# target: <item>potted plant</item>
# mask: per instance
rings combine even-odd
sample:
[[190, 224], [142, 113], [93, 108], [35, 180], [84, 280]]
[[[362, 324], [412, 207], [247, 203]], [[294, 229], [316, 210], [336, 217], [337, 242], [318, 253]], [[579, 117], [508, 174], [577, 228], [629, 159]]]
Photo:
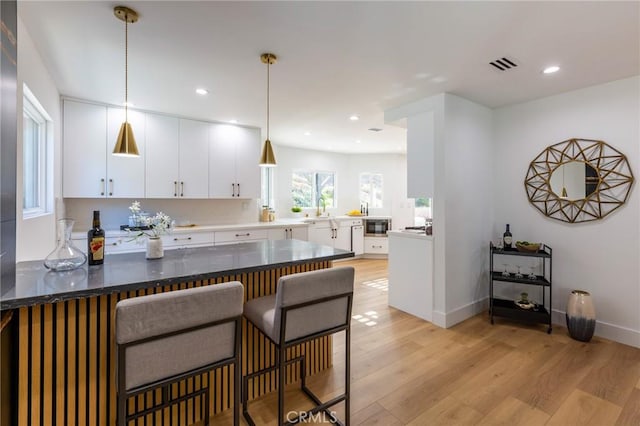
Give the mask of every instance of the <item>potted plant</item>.
[[298, 206], [293, 206], [291, 209], [291, 210], [293, 217], [302, 217], [302, 208]]
[[[146, 236], [146, 259], [153, 259], [162, 258], [164, 253], [161, 235], [170, 233], [172, 229], [172, 218], [162, 212], [158, 212], [153, 217], [145, 216], [139, 217], [138, 221], [141, 228], [135, 231], [129, 230], [129, 233], [136, 232], [131, 240], [139, 240]], [[140, 205], [137, 201], [132, 204], [130, 209], [134, 214], [139, 211]]]

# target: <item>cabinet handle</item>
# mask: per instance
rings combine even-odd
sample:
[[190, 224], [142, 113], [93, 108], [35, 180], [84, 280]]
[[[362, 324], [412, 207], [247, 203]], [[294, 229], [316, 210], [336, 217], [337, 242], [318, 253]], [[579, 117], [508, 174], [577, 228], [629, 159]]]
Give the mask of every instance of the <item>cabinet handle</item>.
[[232, 183], [232, 197], [235, 197], [235, 183]]
[[188, 241], [192, 240], [192, 237], [182, 238], [178, 238], [176, 237], [172, 240], [177, 241], [184, 240]]
[[113, 196], [113, 192], [114, 184], [113, 179], [109, 179], [110, 190], [109, 195], [109, 196]]
[[105, 189], [106, 191], [105, 183], [105, 179], [103, 178], [99, 181], [101, 181], [101, 187], [102, 187], [100, 195], [103, 196], [105, 195]]
[[246, 236], [250, 236], [250, 233], [245, 233], [247, 234], [235, 234], [236, 237]]
[[174, 182], [174, 197], [177, 197], [177, 183], [179, 182], [175, 181]]
[[237, 183], [237, 197], [240, 197], [240, 183]]
[[184, 197], [184, 183], [182, 180], [180, 183], [181, 187], [181, 191], [180, 196], [183, 197]]

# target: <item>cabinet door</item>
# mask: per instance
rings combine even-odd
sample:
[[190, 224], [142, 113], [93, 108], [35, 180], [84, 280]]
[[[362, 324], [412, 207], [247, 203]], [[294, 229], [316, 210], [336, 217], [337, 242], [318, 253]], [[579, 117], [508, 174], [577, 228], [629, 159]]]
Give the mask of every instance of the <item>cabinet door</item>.
[[291, 230], [289, 237], [291, 239], [306, 241], [308, 240], [308, 231], [306, 227], [293, 227], [295, 228], [290, 228]]
[[338, 227], [334, 234], [335, 236], [334, 247], [345, 250], [351, 251], [351, 227]]
[[106, 166], [107, 108], [102, 106], [65, 100], [63, 107], [63, 196], [74, 198], [97, 198], [106, 196]]
[[289, 238], [289, 234], [288, 229], [290, 228], [275, 228], [271, 229], [268, 229], [268, 239], [271, 240], [282, 240], [287, 239]]
[[236, 182], [239, 189], [237, 195], [241, 198], [260, 198], [260, 168], [259, 164], [260, 158], [260, 132], [258, 129], [238, 128], [238, 135], [234, 142], [236, 147]]
[[333, 231], [328, 225], [326, 226], [310, 226], [308, 229], [308, 240], [315, 243], [332, 247], [334, 246]]
[[179, 153], [179, 197], [186, 198], [207, 198], [209, 193], [208, 189], [209, 155], [209, 123], [183, 119], [180, 120]]
[[131, 125], [140, 155], [139, 157], [123, 157], [111, 155], [117, 139], [121, 125], [125, 119], [124, 109], [109, 107], [107, 111], [107, 145], [106, 154], [107, 176], [107, 197], [118, 198], [143, 198], [145, 194], [145, 114], [135, 111], [128, 111], [128, 120]]
[[179, 119], [157, 114], [148, 114], [146, 116], [146, 153], [145, 157], [146, 181], [145, 185], [146, 191], [146, 198], [173, 198], [178, 196], [179, 171], [178, 167], [179, 149]]
[[235, 198], [237, 193], [235, 175], [235, 155], [236, 149], [234, 141], [238, 139], [241, 128], [233, 125], [217, 124], [211, 124], [210, 130], [209, 151], [209, 198]]

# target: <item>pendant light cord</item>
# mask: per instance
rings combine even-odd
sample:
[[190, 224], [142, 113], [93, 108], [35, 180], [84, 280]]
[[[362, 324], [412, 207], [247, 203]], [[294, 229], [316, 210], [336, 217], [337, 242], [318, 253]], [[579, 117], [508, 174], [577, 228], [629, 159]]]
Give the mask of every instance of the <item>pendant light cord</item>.
[[270, 90], [269, 84], [270, 80], [270, 69], [271, 59], [270, 54], [267, 60], [267, 140], [269, 140], [269, 132], [270, 110], [269, 108], [270, 104], [270, 100], [269, 96]]
[[128, 123], [128, 15], [125, 18], [125, 123]]

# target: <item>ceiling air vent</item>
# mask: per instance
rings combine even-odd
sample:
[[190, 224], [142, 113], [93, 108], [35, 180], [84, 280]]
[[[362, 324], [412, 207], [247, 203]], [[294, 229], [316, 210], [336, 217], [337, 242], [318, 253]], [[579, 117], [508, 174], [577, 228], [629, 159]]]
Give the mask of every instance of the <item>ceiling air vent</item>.
[[515, 62], [515, 60], [509, 59], [505, 57], [503, 57], [490, 62], [490, 66], [491, 65], [501, 71], [507, 71], [511, 69], [515, 68], [518, 66]]
[[367, 130], [374, 132], [379, 132], [383, 130], [384, 129], [378, 128], [370, 128]]

